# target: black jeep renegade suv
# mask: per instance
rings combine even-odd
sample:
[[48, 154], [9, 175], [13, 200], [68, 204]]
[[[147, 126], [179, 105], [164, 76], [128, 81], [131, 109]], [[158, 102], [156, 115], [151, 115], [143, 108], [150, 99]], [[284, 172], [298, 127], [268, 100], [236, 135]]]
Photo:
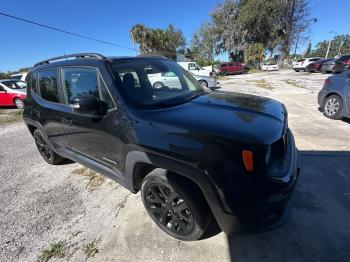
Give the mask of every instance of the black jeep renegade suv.
[[292, 134], [288, 127], [287, 113], [283, 104], [270, 99], [243, 94], [206, 90], [190, 74], [175, 62], [161, 57], [148, 56], [115, 58], [92, 54], [77, 54], [49, 59], [36, 64], [28, 75], [28, 93], [25, 102], [24, 119], [44, 160], [51, 164], [57, 164], [66, 158], [82, 164], [118, 182], [134, 193], [140, 191], [144, 205], [149, 215], [160, 228], [173, 237], [184, 240], [195, 240], [201, 238], [208, 228], [216, 222], [225, 233], [231, 233], [239, 220], [242, 227], [250, 231], [265, 230], [285, 222], [286, 207], [298, 177], [297, 151]]

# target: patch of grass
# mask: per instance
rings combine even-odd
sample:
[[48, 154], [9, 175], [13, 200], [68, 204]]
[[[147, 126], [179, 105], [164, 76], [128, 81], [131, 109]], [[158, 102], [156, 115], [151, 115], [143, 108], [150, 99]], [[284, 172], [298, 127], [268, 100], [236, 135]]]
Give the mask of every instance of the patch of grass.
[[95, 190], [102, 185], [105, 181], [105, 177], [97, 173], [96, 172], [85, 167], [81, 167], [73, 171], [72, 173], [78, 175], [85, 177], [88, 181], [85, 188], [90, 192]]
[[99, 252], [97, 246], [96, 247], [97, 241], [95, 240], [87, 244], [83, 247], [83, 251], [87, 258], [93, 257], [95, 254]]
[[64, 258], [67, 254], [67, 245], [66, 241], [59, 241], [51, 244], [50, 245], [47, 249], [44, 249], [40, 255], [40, 256], [37, 257], [37, 262], [46, 262], [50, 260], [52, 258]]
[[269, 82], [264, 79], [259, 79], [261, 80], [247, 80], [247, 82], [251, 82], [255, 83], [258, 87], [270, 90], [274, 89], [273, 85], [272, 87], [271, 84]]
[[0, 113], [0, 125], [4, 125], [13, 123], [21, 121], [23, 118], [22, 119], [23, 110], [21, 109], [16, 109], [14, 110], [1, 110]]
[[303, 84], [299, 81], [288, 79], [286, 79], [285, 82], [290, 85], [295, 87], [302, 88], [306, 88], [304, 84]]

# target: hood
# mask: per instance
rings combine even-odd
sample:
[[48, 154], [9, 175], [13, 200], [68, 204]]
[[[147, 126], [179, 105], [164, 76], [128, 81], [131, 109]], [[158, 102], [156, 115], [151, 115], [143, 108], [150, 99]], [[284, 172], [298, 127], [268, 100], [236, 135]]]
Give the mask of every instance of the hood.
[[214, 91], [201, 96], [187, 103], [174, 107], [156, 110], [157, 112], [151, 110], [144, 113], [148, 114], [147, 118], [153, 118], [153, 123], [160, 123], [175, 127], [208, 134], [218, 137], [233, 138], [242, 138], [265, 144], [271, 144], [280, 138], [284, 131], [287, 118], [287, 113], [283, 104], [277, 101], [271, 99], [255, 96], [243, 94], [227, 92]]

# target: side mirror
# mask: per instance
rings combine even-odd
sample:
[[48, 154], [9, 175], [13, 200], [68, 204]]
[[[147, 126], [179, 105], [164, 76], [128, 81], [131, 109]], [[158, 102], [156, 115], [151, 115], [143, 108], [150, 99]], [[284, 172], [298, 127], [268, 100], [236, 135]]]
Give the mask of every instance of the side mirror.
[[95, 113], [100, 111], [101, 107], [101, 103], [99, 99], [96, 96], [92, 95], [84, 95], [82, 96], [81, 96], [73, 98], [72, 102], [74, 102], [70, 104], [71, 109], [72, 107], [76, 112], [90, 113]]

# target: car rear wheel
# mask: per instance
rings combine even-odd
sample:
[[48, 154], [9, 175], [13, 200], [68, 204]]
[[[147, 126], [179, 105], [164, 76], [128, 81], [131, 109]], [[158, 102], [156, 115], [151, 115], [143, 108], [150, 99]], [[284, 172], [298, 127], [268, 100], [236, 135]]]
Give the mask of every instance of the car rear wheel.
[[36, 129], [33, 134], [36, 145], [40, 154], [45, 161], [50, 164], [55, 165], [60, 163], [65, 159], [55, 153], [52, 149], [48, 142], [42, 133], [37, 129]]
[[149, 173], [142, 182], [141, 193], [143, 203], [147, 212], [155, 223], [164, 231], [171, 236], [180, 240], [189, 241], [198, 240], [203, 236], [212, 220], [212, 216], [204, 198], [198, 189], [190, 187], [191, 182], [184, 182], [182, 177], [163, 169], [156, 169]]
[[18, 98], [17, 97], [14, 101], [15, 106], [20, 109], [23, 109], [24, 108], [24, 104], [22, 99]]
[[294, 70], [295, 72], [299, 72], [301, 70], [295, 69]]
[[343, 103], [341, 99], [338, 95], [332, 95], [328, 97], [325, 100], [323, 108], [324, 115], [329, 118], [338, 120], [342, 118]]
[[199, 80], [198, 82], [200, 83], [202, 87], [208, 87], [208, 83], [204, 80]]

